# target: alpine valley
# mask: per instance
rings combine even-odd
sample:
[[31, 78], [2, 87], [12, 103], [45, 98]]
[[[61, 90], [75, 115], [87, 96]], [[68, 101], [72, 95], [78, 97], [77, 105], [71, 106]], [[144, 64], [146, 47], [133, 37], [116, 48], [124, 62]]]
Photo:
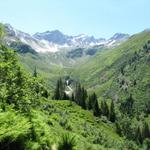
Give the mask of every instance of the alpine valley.
[[136, 34], [132, 35], [121, 33], [117, 33], [108, 39], [102, 38], [97, 38], [83, 34], [73, 36], [64, 34], [58, 30], [48, 31], [42, 33], [36, 32], [34, 36], [14, 28], [9, 24], [1, 24], [0, 27], [0, 150], [150, 150], [150, 30], [148, 29]]

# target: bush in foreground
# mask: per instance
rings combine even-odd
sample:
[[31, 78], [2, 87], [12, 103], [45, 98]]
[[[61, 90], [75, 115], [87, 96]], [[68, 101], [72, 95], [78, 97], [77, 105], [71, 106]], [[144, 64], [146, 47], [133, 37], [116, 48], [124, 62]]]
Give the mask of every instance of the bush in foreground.
[[75, 137], [73, 136], [68, 135], [70, 134], [66, 134], [62, 136], [61, 141], [60, 141], [58, 146], [58, 150], [74, 150], [74, 149], [76, 145]]

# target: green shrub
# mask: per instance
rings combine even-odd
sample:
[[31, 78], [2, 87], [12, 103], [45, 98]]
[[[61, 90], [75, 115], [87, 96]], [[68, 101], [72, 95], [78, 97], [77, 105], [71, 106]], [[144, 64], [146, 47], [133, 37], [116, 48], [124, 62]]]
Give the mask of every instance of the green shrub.
[[21, 137], [19, 137], [16, 139], [13, 138], [13, 137], [7, 136], [9, 137], [6, 137], [2, 140], [0, 142], [0, 149], [3, 150], [24, 150], [25, 148], [25, 143], [24, 145], [25, 139], [26, 138], [19, 136]]
[[76, 145], [75, 137], [73, 136], [68, 135], [70, 134], [66, 134], [62, 136], [61, 141], [60, 141], [58, 146], [58, 150], [74, 150], [74, 149]]

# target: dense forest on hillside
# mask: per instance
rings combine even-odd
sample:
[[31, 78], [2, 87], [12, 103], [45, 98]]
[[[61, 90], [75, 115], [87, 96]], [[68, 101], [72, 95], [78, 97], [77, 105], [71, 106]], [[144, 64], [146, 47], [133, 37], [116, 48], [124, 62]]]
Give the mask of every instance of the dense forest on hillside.
[[[16, 51], [6, 47], [2, 39], [4, 34], [3, 27], [0, 27], [0, 34], [1, 41], [0, 46], [0, 150], [74, 150], [108, 150], [149, 150], [150, 148], [150, 67], [150, 33], [142, 33], [136, 37], [133, 37], [118, 47], [110, 50], [103, 51], [93, 57], [93, 61], [88, 63], [88, 68], [85, 67], [85, 64], [79, 68], [75, 68], [73, 75], [68, 73], [67, 77], [63, 75], [54, 82], [55, 88], [51, 90], [49, 90], [47, 82], [40, 74], [38, 71], [38, 65], [29, 73], [19, 61], [20, 57]], [[104, 62], [106, 66], [99, 66], [96, 69], [94, 65], [95, 58], [102, 59], [113, 53], [114, 54], [111, 59], [111, 61]], [[127, 43], [132, 44], [133, 48], [127, 47]], [[141, 43], [136, 43], [138, 39], [143, 39]], [[124, 46], [128, 51], [124, 56]], [[76, 75], [78, 70], [80, 79], [79, 81]], [[94, 79], [100, 77], [100, 81]], [[95, 69], [95, 72], [89, 73]]]

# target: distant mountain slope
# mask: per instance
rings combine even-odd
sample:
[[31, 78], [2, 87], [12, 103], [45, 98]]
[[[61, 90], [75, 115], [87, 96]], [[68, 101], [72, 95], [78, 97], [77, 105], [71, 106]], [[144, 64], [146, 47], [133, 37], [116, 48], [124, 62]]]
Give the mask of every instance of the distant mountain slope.
[[[20, 60], [31, 73], [35, 66], [37, 66], [37, 69], [40, 74], [46, 79], [48, 85], [53, 85], [59, 76], [68, 75], [68, 74], [72, 76], [76, 79], [79, 80], [87, 86], [90, 90], [95, 89], [97, 90], [97, 94], [101, 96], [101, 93], [106, 92], [110, 87], [111, 82], [109, 80], [110, 78], [113, 79], [115, 73], [116, 75], [117, 69], [120, 69], [121, 65], [124, 61], [128, 61], [128, 60], [134, 53], [136, 51], [141, 48], [144, 44], [149, 38], [150, 32], [146, 31], [141, 33], [140, 33], [129, 38], [129, 40], [119, 46], [118, 46], [114, 48], [103, 48], [97, 47], [94, 49], [89, 49], [85, 50], [81, 49], [82, 48], [71, 50], [68, 54], [68, 51], [64, 56], [64, 52], [60, 53], [48, 54], [49, 55], [41, 54], [36, 56], [31, 54], [25, 55], [27, 54], [20, 55]], [[88, 54], [94, 53], [95, 49], [98, 52], [94, 55], [92, 55], [84, 57], [85, 53], [90, 53]], [[113, 70], [112, 66], [116, 66], [115, 70], [114, 68]], [[50, 81], [53, 81], [53, 84], [51, 84], [52, 82]], [[110, 68], [110, 71], [106, 71], [109, 70]]]
[[83, 149], [91, 149], [95, 150], [100, 149], [117, 148], [117, 146], [124, 147], [126, 140], [118, 136], [115, 130], [115, 126], [112, 124], [107, 124], [104, 119], [93, 116], [93, 113], [87, 110], [84, 110], [73, 102], [65, 100], [65, 101], [52, 100], [49, 97], [49, 92], [46, 88], [44, 83], [36, 76], [31, 76], [21, 68], [17, 61], [16, 54], [13, 50], [7, 48], [0, 43], [0, 82], [0, 146], [0, 150], [56, 150], [61, 140], [60, 137], [61, 137], [69, 133], [69, 137], [75, 137], [75, 146], [77, 150]]
[[53, 53], [61, 50], [65, 48], [66, 49], [83, 48], [87, 48], [92, 47], [96, 45], [102, 45], [105, 47], [111, 47], [117, 45], [121, 43], [129, 38], [129, 36], [128, 34], [124, 34], [118, 33], [114, 35], [114, 36], [107, 40], [103, 38], [101, 38], [97, 39], [92, 36], [88, 36], [84, 34], [82, 34], [75, 36], [69, 36], [64, 34], [58, 30], [51, 31], [47, 31], [42, 33], [37, 33], [33, 35], [33, 36], [27, 33], [25, 33], [14, 28], [9, 24], [6, 24], [4, 25], [7, 35], [5, 38], [6, 43], [9, 45], [13, 42], [19, 42], [27, 45], [37, 52], [41, 53], [46, 52], [53, 52]]
[[[72, 75], [79, 79], [89, 88], [89, 91], [95, 91], [100, 97], [107, 98], [112, 98], [116, 100], [121, 100], [128, 96], [132, 94], [136, 101], [142, 107], [143, 103], [149, 101], [150, 93], [150, 86], [149, 88], [150, 80], [150, 31], [145, 31], [138, 34], [132, 36], [129, 40], [117, 47], [112, 49], [108, 49], [104, 51], [99, 52], [93, 57], [84, 61], [80, 62], [76, 65], [74, 71], [73, 69]], [[147, 47], [147, 53], [146, 49]]]
[[37, 33], [32, 36], [36, 38], [36, 39], [43, 40], [47, 40], [47, 41], [61, 45], [66, 45], [68, 47], [77, 47], [84, 48], [93, 46], [98, 45], [111, 46], [123, 41], [127, 40], [129, 37], [129, 35], [128, 34], [116, 33], [114, 36], [107, 40], [103, 38], [99, 38], [99, 39], [94, 38], [94, 36], [88, 36], [84, 34], [82, 34], [75, 36], [71, 36], [65, 35], [58, 30], [53, 30], [55, 31], [48, 31], [41, 33]]

